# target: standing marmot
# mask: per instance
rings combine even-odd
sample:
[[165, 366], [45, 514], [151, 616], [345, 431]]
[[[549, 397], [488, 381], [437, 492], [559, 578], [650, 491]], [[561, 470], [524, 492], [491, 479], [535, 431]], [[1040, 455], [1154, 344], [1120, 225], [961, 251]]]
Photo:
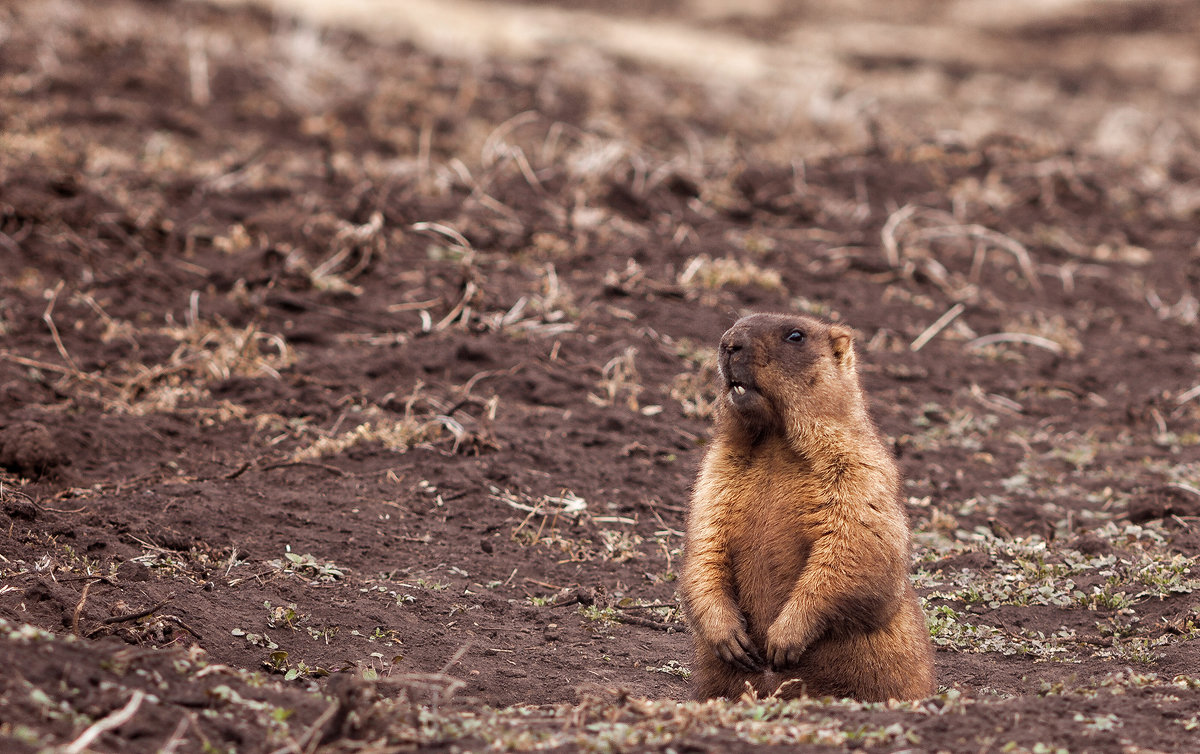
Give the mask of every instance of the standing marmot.
[[698, 476], [689, 515], [680, 593], [696, 647], [693, 674], [697, 698], [739, 697], [748, 681], [760, 695], [852, 697], [864, 701], [920, 698], [934, 693], [932, 650], [924, 617], [908, 576], [910, 539], [906, 515], [899, 498], [899, 474], [868, 413], [855, 365], [852, 331], [808, 316], [758, 314], [741, 319], [723, 335], [719, 349], [720, 392], [713, 439]]

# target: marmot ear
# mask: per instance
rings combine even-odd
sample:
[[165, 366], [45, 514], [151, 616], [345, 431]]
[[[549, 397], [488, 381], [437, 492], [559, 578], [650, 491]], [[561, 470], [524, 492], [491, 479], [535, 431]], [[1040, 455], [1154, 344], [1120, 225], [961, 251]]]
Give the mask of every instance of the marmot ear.
[[835, 324], [830, 327], [829, 334], [833, 356], [838, 364], [846, 371], [851, 371], [855, 369], [854, 339], [853, 330], [844, 326]]

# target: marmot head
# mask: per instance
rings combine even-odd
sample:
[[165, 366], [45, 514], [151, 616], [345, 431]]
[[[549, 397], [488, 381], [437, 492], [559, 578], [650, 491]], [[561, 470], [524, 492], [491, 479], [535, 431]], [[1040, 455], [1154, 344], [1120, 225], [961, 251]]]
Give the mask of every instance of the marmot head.
[[779, 314], [756, 314], [739, 319], [721, 338], [718, 354], [720, 380], [717, 423], [732, 422], [744, 429], [753, 443], [775, 432], [791, 432], [817, 424], [835, 424], [858, 419], [863, 403], [855, 363], [852, 329], [810, 316]]

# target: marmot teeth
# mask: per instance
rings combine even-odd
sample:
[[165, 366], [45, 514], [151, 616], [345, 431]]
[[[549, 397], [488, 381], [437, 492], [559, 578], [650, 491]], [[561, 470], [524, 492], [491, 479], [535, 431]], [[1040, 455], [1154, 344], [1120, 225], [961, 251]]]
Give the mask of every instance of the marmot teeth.
[[746, 388], [741, 385], [731, 385], [731, 391], [735, 394], [740, 396], [746, 394]]

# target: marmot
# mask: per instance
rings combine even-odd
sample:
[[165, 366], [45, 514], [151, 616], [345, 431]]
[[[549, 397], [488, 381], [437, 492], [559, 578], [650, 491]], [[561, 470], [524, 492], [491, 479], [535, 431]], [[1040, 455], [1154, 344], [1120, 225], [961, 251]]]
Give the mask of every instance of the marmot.
[[748, 681], [759, 695], [851, 697], [863, 701], [922, 698], [935, 692], [931, 644], [924, 616], [909, 578], [910, 532], [900, 498], [898, 469], [869, 415], [856, 369], [852, 330], [806, 315], [757, 314], [740, 319], [722, 337], [719, 348], [720, 398], [716, 406], [714, 437], [702, 462], [689, 512], [680, 593], [695, 646], [693, 674], [697, 698], [740, 697]]

